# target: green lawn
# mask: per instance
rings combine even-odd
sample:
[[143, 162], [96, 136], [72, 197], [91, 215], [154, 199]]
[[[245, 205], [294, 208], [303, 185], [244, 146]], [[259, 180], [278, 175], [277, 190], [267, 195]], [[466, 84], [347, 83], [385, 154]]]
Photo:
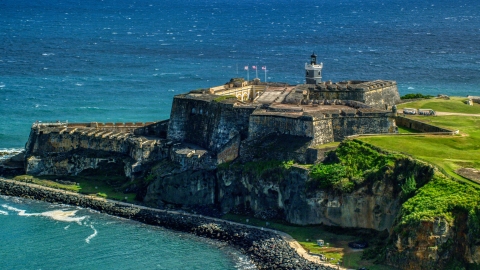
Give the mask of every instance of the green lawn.
[[451, 112], [473, 114], [480, 114], [480, 104], [474, 103], [473, 106], [466, 105], [463, 101], [467, 99], [463, 97], [451, 97], [450, 100], [440, 99], [428, 99], [411, 102], [407, 103], [399, 104], [398, 109], [408, 108], [425, 109], [433, 109], [434, 111], [445, 112]]
[[438, 116], [434, 117], [416, 116], [412, 116], [412, 118], [439, 126], [460, 131], [460, 135], [448, 136], [427, 135], [409, 136], [389, 136], [367, 137], [360, 137], [359, 140], [366, 142], [384, 149], [404, 153], [410, 155], [438, 166], [442, 169], [450, 176], [462, 181], [466, 180], [454, 172], [461, 167], [466, 167], [480, 169], [480, 117], [470, 116]]

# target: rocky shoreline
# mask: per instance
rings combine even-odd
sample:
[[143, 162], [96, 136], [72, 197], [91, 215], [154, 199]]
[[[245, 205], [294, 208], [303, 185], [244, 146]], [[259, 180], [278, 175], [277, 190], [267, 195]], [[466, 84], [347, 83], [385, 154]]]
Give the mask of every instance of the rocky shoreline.
[[93, 196], [88, 196], [70, 192], [0, 178], [0, 194], [10, 196], [21, 197], [53, 203], [63, 203], [93, 209], [104, 213], [134, 220], [150, 225], [159, 226], [178, 231], [191, 233], [198, 236], [205, 237], [223, 242], [239, 250], [250, 257], [258, 269], [312, 269], [331, 270], [339, 268], [326, 265], [320, 265], [310, 261], [299, 255], [280, 234], [273, 231], [208, 217], [173, 211], [161, 210], [125, 203], [103, 199]]

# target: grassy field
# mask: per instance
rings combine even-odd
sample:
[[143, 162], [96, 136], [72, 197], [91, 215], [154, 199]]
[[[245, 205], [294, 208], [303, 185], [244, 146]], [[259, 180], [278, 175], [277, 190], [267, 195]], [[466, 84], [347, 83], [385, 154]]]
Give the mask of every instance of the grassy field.
[[[444, 170], [446, 174], [460, 181], [467, 181], [464, 177], [458, 175], [455, 171], [461, 168], [469, 168], [480, 169], [480, 117], [476, 116], [456, 116], [408, 116], [414, 119], [432, 124], [438, 126], [460, 131], [460, 135], [450, 136], [424, 135], [420, 134], [416, 136], [396, 136], [360, 137], [359, 140], [363, 141], [388, 150], [403, 153], [431, 163]], [[480, 105], [470, 106], [466, 105], [461, 101], [466, 98], [453, 97], [449, 100], [437, 99], [432, 99], [417, 101], [412, 103], [402, 104], [398, 107], [430, 108], [438, 111], [464, 113], [480, 114]], [[400, 133], [412, 133], [414, 131], [403, 128], [399, 128]]]
[[450, 97], [450, 100], [440, 99], [428, 99], [422, 100], [406, 103], [401, 104], [396, 107], [399, 109], [407, 108], [426, 109], [433, 109], [434, 111], [445, 112], [451, 112], [473, 114], [480, 114], [480, 104], [476, 104], [475, 102], [473, 106], [466, 105], [464, 102], [467, 99], [463, 97]]
[[55, 188], [88, 195], [98, 195], [102, 197], [121, 201], [125, 201], [133, 203], [136, 193], [124, 193], [118, 190], [123, 180], [115, 177], [99, 177], [77, 176], [68, 176], [67, 179], [61, 179], [77, 183], [77, 185], [71, 185], [61, 184], [53, 180], [59, 179], [59, 176], [40, 176], [20, 175], [13, 178], [15, 180], [32, 183], [48, 187]]
[[369, 143], [387, 150], [400, 152], [431, 163], [443, 169], [448, 175], [464, 182], [464, 178], [454, 172], [458, 169], [464, 167], [480, 169], [480, 117], [468, 116], [439, 116], [435, 117], [415, 116], [411, 117], [415, 119], [443, 127], [460, 131], [460, 135], [450, 136], [424, 135], [412, 136], [389, 136], [367, 137], [360, 137], [359, 140]]

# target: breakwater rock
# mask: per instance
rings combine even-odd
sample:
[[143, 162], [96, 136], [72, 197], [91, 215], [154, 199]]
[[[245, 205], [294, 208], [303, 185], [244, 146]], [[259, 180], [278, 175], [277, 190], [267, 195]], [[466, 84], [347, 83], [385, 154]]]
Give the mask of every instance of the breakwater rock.
[[167, 228], [217, 240], [224, 242], [238, 249], [243, 253], [249, 256], [258, 269], [338, 269], [327, 265], [320, 265], [307, 260], [298, 254], [280, 234], [273, 231], [212, 218], [174, 211], [159, 210], [131, 204], [113, 201], [44, 187], [0, 178], [0, 194], [21, 197], [55, 203], [62, 203], [89, 208], [105, 213], [138, 221], [143, 223]]

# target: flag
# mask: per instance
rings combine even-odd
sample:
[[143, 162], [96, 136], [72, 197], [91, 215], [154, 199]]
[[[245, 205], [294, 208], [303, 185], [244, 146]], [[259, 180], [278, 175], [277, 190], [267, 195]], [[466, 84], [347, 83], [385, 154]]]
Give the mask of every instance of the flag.
[[256, 66], [252, 66], [252, 69], [255, 70], [258, 68]]
[[262, 70], [266, 70], [266, 66], [262, 66]]
[[246, 66], [245, 65], [244, 70], [248, 70], [249, 68], [250, 67]]

